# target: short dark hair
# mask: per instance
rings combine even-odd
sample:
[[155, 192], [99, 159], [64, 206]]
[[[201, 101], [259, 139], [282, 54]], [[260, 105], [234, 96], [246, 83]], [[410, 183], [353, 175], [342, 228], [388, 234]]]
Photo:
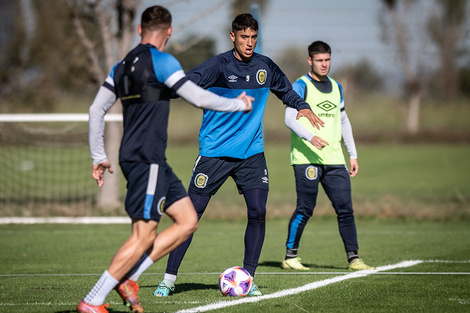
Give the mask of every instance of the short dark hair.
[[249, 13], [244, 13], [237, 16], [236, 16], [232, 23], [232, 32], [243, 30], [250, 28], [255, 31], [258, 31], [258, 23], [256, 19]]
[[326, 43], [322, 41], [316, 41], [314, 42], [308, 46], [308, 54], [311, 58], [315, 54], [326, 53], [331, 54], [331, 50], [330, 46]]
[[142, 14], [141, 19], [141, 27], [143, 31], [153, 31], [158, 29], [162, 29], [171, 27], [172, 19], [171, 13], [163, 6], [156, 5], [147, 8]]

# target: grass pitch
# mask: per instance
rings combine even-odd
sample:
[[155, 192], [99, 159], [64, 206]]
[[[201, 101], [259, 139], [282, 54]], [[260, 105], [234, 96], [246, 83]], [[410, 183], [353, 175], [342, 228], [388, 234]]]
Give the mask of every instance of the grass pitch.
[[[446, 222], [357, 219], [360, 255], [367, 263], [381, 268], [408, 260], [423, 261], [406, 267], [378, 271], [365, 276], [355, 275], [347, 271], [345, 255], [334, 217], [313, 217], [306, 227], [299, 252], [305, 265], [311, 267], [310, 273], [280, 270], [287, 230], [287, 218], [268, 219], [266, 239], [255, 281], [267, 298], [228, 298], [221, 296], [217, 286], [218, 274], [228, 267], [242, 264], [243, 248], [244, 219], [229, 220], [203, 219], [180, 270], [175, 293], [167, 298], [154, 298], [152, 294], [165, 269], [166, 258], [158, 262], [141, 277], [141, 301], [146, 312], [174, 312], [185, 310], [192, 312], [206, 308], [217, 308], [210, 312], [470, 312], [470, 229], [467, 222]], [[4, 225], [0, 226], [0, 312], [74, 312], [77, 303], [88, 292], [104, 270], [115, 252], [130, 232], [130, 225]], [[114, 291], [107, 297], [111, 312], [128, 312]], [[287, 294], [301, 286], [311, 286], [299, 293]], [[169, 218], [164, 218], [160, 227], [167, 227]]]

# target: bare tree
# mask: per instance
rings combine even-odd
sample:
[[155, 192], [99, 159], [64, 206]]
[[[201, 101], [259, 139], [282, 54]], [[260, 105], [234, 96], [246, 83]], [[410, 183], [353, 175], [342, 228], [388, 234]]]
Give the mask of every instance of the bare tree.
[[425, 83], [424, 76], [421, 72], [424, 67], [424, 53], [413, 53], [410, 48], [413, 42], [410, 38], [410, 25], [406, 22], [410, 20], [406, 13], [410, 11], [410, 7], [417, 3], [416, 1], [382, 0], [391, 19], [390, 24], [384, 24], [384, 34], [388, 34], [393, 37], [391, 40], [396, 48], [397, 58], [402, 72], [404, 76], [405, 83], [404, 83], [406, 91], [409, 96], [409, 106], [407, 122], [407, 131], [412, 134], [417, 133], [419, 128], [419, 115], [424, 83]]
[[428, 21], [429, 33], [431, 38], [439, 51], [439, 67], [437, 71], [439, 79], [435, 81], [437, 91], [438, 95], [444, 98], [454, 98], [458, 95], [459, 89], [458, 61], [461, 47], [464, 43], [469, 31], [469, 24], [467, 21], [467, 0], [448, 0], [444, 1], [438, 0], [436, 3], [440, 8], [439, 12], [433, 15]]
[[[88, 70], [97, 82], [102, 83], [114, 64], [123, 57], [126, 52], [130, 50], [135, 31], [134, 19], [141, 0], [122, 0], [114, 1], [98, 0], [94, 1], [88, 0], [68, 0], [75, 29], [81, 43], [86, 49], [89, 61]], [[122, 132], [122, 127], [120, 123], [110, 122], [106, 124], [105, 134], [106, 150], [110, 162], [114, 165], [115, 173], [111, 175], [106, 174], [106, 183], [101, 189], [98, 198], [98, 207], [111, 209], [120, 206], [119, 178], [118, 163], [119, 148]], [[108, 113], [121, 113], [121, 106], [114, 105]], [[92, 27], [88, 32], [84, 25], [84, 21], [91, 18]]]

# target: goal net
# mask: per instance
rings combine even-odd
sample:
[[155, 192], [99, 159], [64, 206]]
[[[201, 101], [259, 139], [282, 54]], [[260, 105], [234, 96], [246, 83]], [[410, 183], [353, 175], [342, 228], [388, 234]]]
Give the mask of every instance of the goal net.
[[[0, 216], [6, 217], [29, 216], [86, 216], [97, 215], [96, 205], [99, 189], [91, 176], [91, 160], [88, 144], [88, 114], [0, 114]], [[108, 114], [105, 122], [121, 122], [123, 117], [119, 114]]]

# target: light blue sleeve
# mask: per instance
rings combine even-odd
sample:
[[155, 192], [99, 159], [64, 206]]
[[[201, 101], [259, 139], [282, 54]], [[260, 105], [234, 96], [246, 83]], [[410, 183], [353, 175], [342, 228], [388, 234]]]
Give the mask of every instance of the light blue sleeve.
[[299, 79], [293, 83], [292, 86], [293, 89], [303, 100], [305, 96], [306, 84], [303, 80]]
[[151, 52], [154, 70], [157, 78], [160, 82], [165, 83], [171, 75], [178, 71], [182, 71], [183, 70], [178, 60], [170, 54], [166, 53], [160, 51], [155, 48], [150, 49]]
[[116, 63], [111, 70], [109, 76], [110, 77], [114, 79], [114, 76], [115, 70], [119, 63]]

